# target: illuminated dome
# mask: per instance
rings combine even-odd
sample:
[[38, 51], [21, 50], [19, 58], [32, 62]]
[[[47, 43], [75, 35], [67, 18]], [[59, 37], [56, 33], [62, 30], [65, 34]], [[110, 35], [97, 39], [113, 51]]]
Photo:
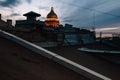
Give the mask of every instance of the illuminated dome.
[[57, 16], [55, 12], [54, 13], [54, 9], [55, 8], [51, 7], [51, 11], [50, 12], [47, 16], [45, 22], [46, 26], [58, 27], [59, 25], [59, 21]]

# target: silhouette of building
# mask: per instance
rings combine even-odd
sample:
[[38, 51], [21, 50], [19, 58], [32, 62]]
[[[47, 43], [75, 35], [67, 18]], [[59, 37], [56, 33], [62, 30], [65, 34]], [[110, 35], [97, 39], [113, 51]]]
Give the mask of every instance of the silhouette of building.
[[51, 9], [50, 13], [48, 13], [48, 14], [45, 21], [45, 25], [48, 26], [54, 27], [58, 27], [60, 23], [59, 22], [58, 16], [57, 15], [54, 11], [54, 8], [52, 6]]
[[72, 26], [74, 25], [69, 24], [65, 24], [65, 26], [63, 27], [57, 27], [59, 28], [59, 32], [64, 34], [63, 38], [64, 36], [63, 40], [64, 38], [64, 44], [67, 45], [74, 45], [87, 44], [94, 43], [95, 41], [95, 33], [92, 31], [86, 29], [82, 29], [74, 27]]
[[12, 31], [13, 27], [14, 28], [12, 24], [12, 20], [11, 19], [7, 19], [7, 21], [2, 20], [2, 15], [0, 13], [0, 29], [7, 31]]
[[77, 45], [86, 44], [90, 44], [95, 42], [95, 33], [92, 31], [86, 29], [82, 29], [74, 27], [72, 26], [74, 25], [69, 24], [65, 24], [65, 26], [53, 27], [43, 27], [45, 38], [46, 36], [47, 40], [54, 41], [58, 43], [59, 46], [59, 44], [62, 45]]
[[22, 15], [26, 17], [26, 20], [16, 20], [15, 29], [13, 34], [14, 34], [24, 39], [32, 42], [37, 41], [42, 41], [44, 39], [41, 35], [41, 31], [43, 26], [45, 26], [44, 21], [37, 20], [36, 18], [41, 16], [41, 15], [35, 12], [31, 11]]
[[[65, 24], [65, 26], [59, 25], [60, 24], [59, 21], [58, 17], [54, 11], [53, 7], [51, 7], [51, 11], [50, 12], [47, 16], [45, 21], [36, 20], [36, 18], [41, 16], [41, 15], [32, 11], [22, 15], [26, 17], [26, 20], [17, 20], [14, 28], [12, 32], [11, 30], [11, 33], [16, 35], [22, 38], [32, 42], [39, 42], [46, 41], [55, 42], [59, 45], [74, 45], [87, 44], [94, 43], [95, 39], [95, 33], [92, 31], [84, 29], [77, 28], [70, 24]], [[10, 19], [9, 21], [8, 19], [7, 25], [10, 25], [11, 23]]]
[[16, 23], [15, 27], [18, 27], [24, 29], [28, 29], [35, 30], [41, 26], [45, 25], [44, 24], [44, 22], [39, 20], [36, 20], [36, 17], [40, 17], [41, 15], [32, 11], [30, 12], [29, 12], [25, 14], [22, 15], [27, 17], [27, 19], [25, 20], [17, 20]]

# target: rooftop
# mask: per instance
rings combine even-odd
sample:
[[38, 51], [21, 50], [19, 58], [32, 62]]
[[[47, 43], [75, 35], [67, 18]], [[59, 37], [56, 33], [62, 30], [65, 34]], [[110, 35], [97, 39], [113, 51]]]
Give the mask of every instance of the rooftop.
[[22, 15], [27, 16], [34, 16], [38, 17], [41, 16], [41, 15], [35, 12], [31, 11], [25, 14]]
[[[45, 48], [53, 52], [66, 58], [73, 61], [86, 67], [94, 71], [99, 73], [112, 79], [113, 80], [120, 80], [119, 73], [120, 75], [120, 65], [118, 64], [116, 64], [102, 58], [104, 56], [109, 57], [107, 58], [111, 58], [115, 56], [116, 56], [116, 55], [112, 56], [108, 54], [101, 54], [103, 55], [99, 54], [92, 54], [79, 51], [78, 48], [80, 48], [80, 46], [69, 46], [65, 47], [55, 47]], [[101, 48], [111, 49], [110, 47], [101, 45], [102, 46]], [[90, 45], [88, 46], [94, 48], [95, 46], [98, 47], [97, 45]], [[117, 55], [118, 55], [120, 56], [118, 53]]]
[[39, 80], [37, 79], [42, 80], [89, 80], [89, 79], [69, 69], [64, 67], [61, 65], [51, 60], [40, 55], [36, 54], [30, 50], [29, 50], [14, 42], [4, 38], [0, 36], [0, 54], [1, 52], [0, 57], [0, 80], [15, 80], [13, 79], [20, 80]]

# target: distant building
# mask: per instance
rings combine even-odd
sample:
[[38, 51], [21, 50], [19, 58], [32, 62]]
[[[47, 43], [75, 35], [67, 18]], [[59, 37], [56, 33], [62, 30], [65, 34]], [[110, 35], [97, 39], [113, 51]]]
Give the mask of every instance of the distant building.
[[34, 30], [38, 28], [39, 28], [39, 27], [44, 25], [44, 22], [39, 20], [36, 20], [36, 17], [42, 16], [41, 15], [32, 11], [30, 12], [29, 12], [25, 14], [22, 15], [27, 17], [27, 19], [25, 20], [17, 20], [15, 26], [16, 27], [18, 27], [22, 29], [27, 29]]
[[41, 34], [43, 26], [45, 26], [44, 21], [36, 20], [36, 18], [41, 16], [41, 15], [35, 12], [31, 11], [22, 15], [25, 16], [26, 16], [26, 20], [16, 20], [15, 29], [13, 34], [14, 34], [22, 38], [32, 42], [37, 41], [41, 41], [39, 42], [43, 41], [44, 38], [41, 36]]
[[7, 31], [12, 31], [14, 27], [13, 28], [12, 21], [11, 19], [7, 19], [7, 22], [3, 20], [2, 19], [2, 15], [0, 13], [0, 29]]
[[50, 12], [47, 16], [45, 22], [45, 24], [46, 26], [57, 27], [60, 25], [59, 20], [57, 15], [54, 11], [54, 9], [55, 8], [51, 7], [51, 11]]
[[45, 27], [43, 28], [45, 37], [49, 38], [46, 40], [52, 40], [58, 42], [58, 44], [63, 45], [77, 45], [86, 44], [90, 44], [95, 42], [95, 33], [92, 31], [84, 29], [82, 29], [74, 27], [70, 24], [65, 24], [65, 26], [55, 27]]
[[[54, 11], [53, 7], [51, 7], [51, 11], [50, 12], [47, 16], [45, 21], [36, 20], [36, 17], [40, 17], [41, 15], [32, 11], [22, 15], [25, 16], [26, 16], [26, 20], [17, 20], [15, 26], [12, 30], [11, 33], [16, 35], [26, 40], [33, 42], [54, 42], [58, 45], [78, 45], [94, 43], [95, 41], [95, 32], [93, 31], [89, 31], [91, 30], [77, 28], [70, 24], [65, 24], [65, 26], [61, 25], [60, 25], [58, 17]], [[11, 20], [7, 20], [7, 22], [5, 22], [1, 20], [0, 19], [0, 23], [5, 26], [6, 26], [5, 30], [6, 29], [9, 29], [11, 24], [12, 24], [12, 21]], [[8, 24], [9, 26], [9, 28], [7, 28]]]
[[63, 31], [64, 35], [64, 43], [68, 45], [74, 45], [87, 44], [94, 43], [95, 41], [95, 33], [92, 31], [84, 29], [77, 28], [72, 26], [73, 25], [67, 24], [65, 24], [65, 26], [62, 31]]

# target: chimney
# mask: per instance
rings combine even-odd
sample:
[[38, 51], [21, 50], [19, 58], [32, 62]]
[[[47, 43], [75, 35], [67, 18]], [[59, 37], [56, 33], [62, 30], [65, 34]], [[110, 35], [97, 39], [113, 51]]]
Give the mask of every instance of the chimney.
[[0, 21], [1, 19], [1, 13], [0, 15]]
[[7, 23], [8, 25], [12, 25], [12, 20], [11, 19], [7, 19]]

